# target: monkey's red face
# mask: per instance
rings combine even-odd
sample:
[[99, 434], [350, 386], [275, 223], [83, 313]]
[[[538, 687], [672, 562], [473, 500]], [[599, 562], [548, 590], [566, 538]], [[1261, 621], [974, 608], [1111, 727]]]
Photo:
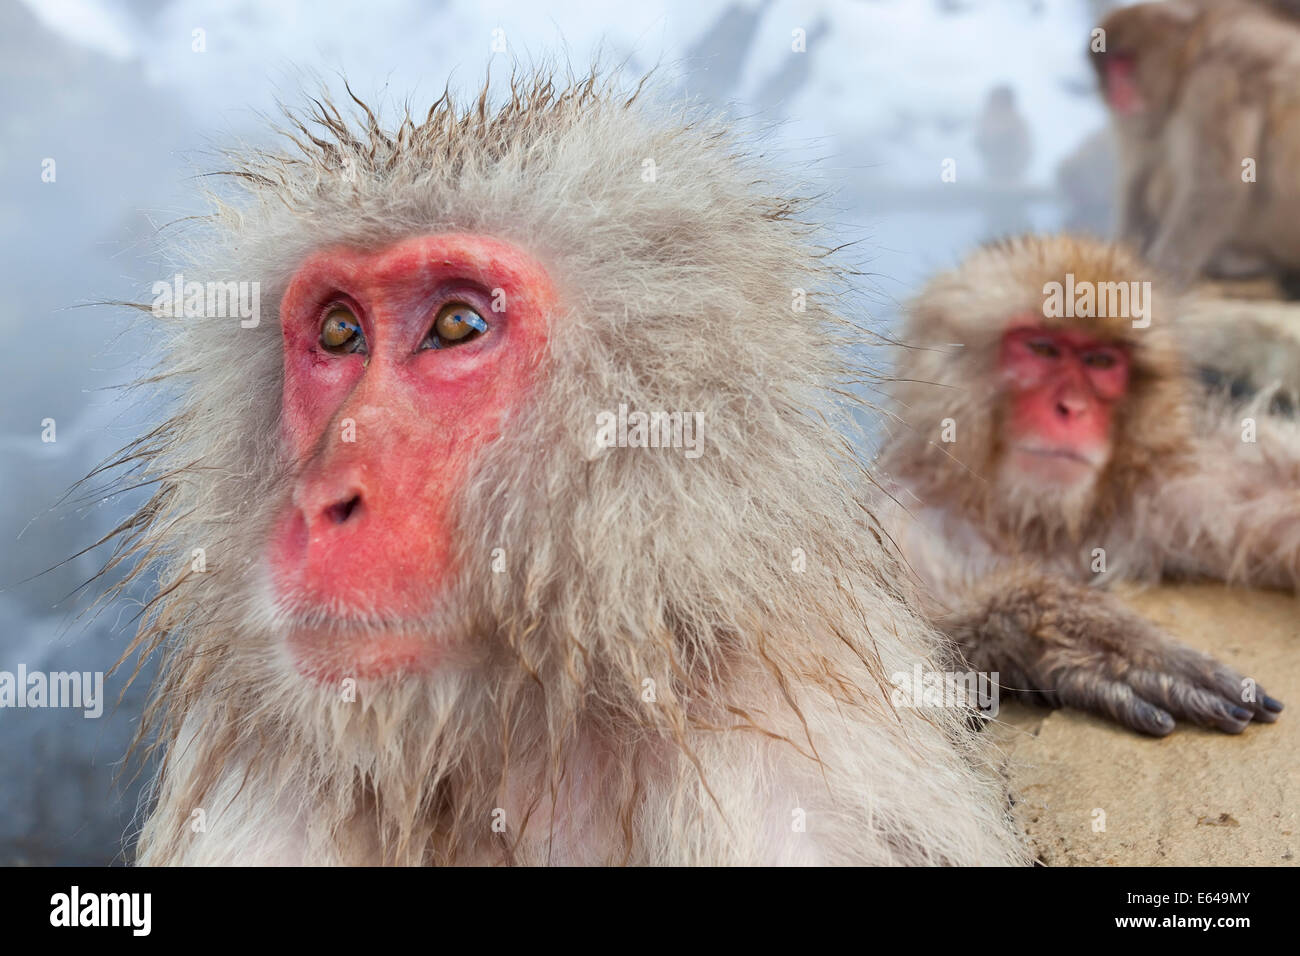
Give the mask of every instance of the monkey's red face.
[[1130, 369], [1129, 357], [1122, 348], [1081, 332], [1020, 327], [1004, 335], [999, 356], [1000, 377], [1007, 397], [1004, 439], [1008, 466], [1014, 478], [1028, 477], [1041, 484], [1069, 487], [1090, 479], [1104, 466], [1110, 455], [1111, 431], [1116, 406], [1127, 392]]
[[1107, 102], [1120, 116], [1130, 116], [1142, 112], [1145, 105], [1138, 80], [1136, 59], [1131, 55], [1113, 53], [1106, 56], [1104, 88]]
[[325, 249], [304, 261], [280, 303], [284, 345], [283, 443], [296, 470], [291, 499], [274, 523], [267, 551], [278, 608], [290, 617], [289, 650], [300, 672], [320, 679], [365, 678], [435, 667], [444, 658], [450, 640], [433, 625], [448, 583], [460, 572], [453, 564], [451, 504], [481, 450], [497, 438], [505, 416], [526, 399], [543, 353], [553, 289], [542, 267], [517, 247], [480, 235], [446, 234], [406, 239], [379, 250]]

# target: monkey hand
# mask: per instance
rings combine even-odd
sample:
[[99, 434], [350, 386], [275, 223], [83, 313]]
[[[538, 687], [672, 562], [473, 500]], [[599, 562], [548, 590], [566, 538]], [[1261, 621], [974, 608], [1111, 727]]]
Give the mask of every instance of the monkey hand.
[[1130, 639], [1128, 647], [1107, 646], [1105, 641], [1085, 641], [1062, 648], [1045, 649], [1040, 658], [1046, 691], [1062, 704], [1103, 714], [1137, 731], [1162, 737], [1174, 729], [1176, 717], [1229, 733], [1239, 733], [1252, 721], [1273, 722], [1283, 706], [1257, 686], [1208, 655], [1157, 634]]
[[1206, 654], [1177, 642], [1107, 594], [1055, 581], [1039, 581], [1000, 590], [977, 611], [950, 622], [948, 629], [977, 670], [997, 671], [1002, 689], [1057, 706], [1073, 707], [1106, 716], [1139, 732], [1163, 737], [1175, 728], [1177, 718], [1229, 733], [1239, 733], [1252, 721], [1273, 722], [1284, 706], [1260, 687]]

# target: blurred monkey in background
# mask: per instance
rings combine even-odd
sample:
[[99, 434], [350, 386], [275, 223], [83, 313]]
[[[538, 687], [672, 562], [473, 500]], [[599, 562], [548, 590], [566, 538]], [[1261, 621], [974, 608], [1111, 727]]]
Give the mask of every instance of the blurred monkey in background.
[[975, 143], [983, 161], [986, 174], [990, 181], [1001, 184], [1013, 184], [1022, 181], [1032, 156], [1031, 134], [1028, 124], [1018, 109], [1013, 89], [1005, 84], [991, 90], [977, 122]]
[[1166, 578], [1204, 578], [1293, 590], [1300, 577], [1300, 443], [1278, 423], [1263, 418], [1246, 428], [1239, 415], [1207, 402], [1183, 366], [1171, 320], [1177, 305], [1149, 281], [1150, 269], [1120, 245], [1061, 236], [1007, 240], [982, 247], [956, 269], [933, 279], [910, 308], [898, 364], [894, 411], [900, 423], [880, 455], [887, 526], [929, 591], [925, 612], [955, 641], [972, 668], [1000, 674], [1002, 689], [1042, 703], [1088, 710], [1150, 735], [1168, 734], [1180, 718], [1235, 734], [1254, 721], [1275, 720], [1282, 704], [1210, 656], [1181, 645], [1120, 603], [1103, 586], [1114, 580], [1156, 582]]
[[1300, 67], [1300, 23], [1280, 5], [1251, 0], [1166, 0], [1119, 8], [1102, 20], [1104, 49], [1095, 37], [1091, 57], [1116, 131], [1120, 154], [1119, 235], [1175, 280], [1190, 281], [1203, 274], [1230, 278], [1273, 272], [1289, 276], [1300, 268]]

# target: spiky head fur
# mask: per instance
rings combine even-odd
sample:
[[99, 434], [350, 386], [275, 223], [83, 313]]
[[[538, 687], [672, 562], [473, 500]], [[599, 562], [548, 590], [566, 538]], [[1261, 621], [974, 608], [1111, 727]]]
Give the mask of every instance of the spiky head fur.
[[[883, 688], [888, 675], [930, 660], [932, 635], [906, 606], [901, 574], [854, 489], [860, 475], [839, 430], [832, 389], [852, 377], [841, 348], [851, 330], [829, 305], [842, 282], [786, 188], [740, 150], [724, 123], [683, 110], [666, 111], [593, 76], [562, 88], [542, 73], [516, 81], [503, 105], [441, 98], [424, 117], [386, 128], [369, 108], [348, 119], [324, 97], [288, 120], [289, 150], [246, 150], [230, 157], [234, 194], [217, 194], [208, 227], [179, 251], [187, 277], [261, 281], [262, 324], [244, 331], [227, 320], [176, 320], [164, 374], [180, 395], [175, 417], [124, 454], [160, 484], [156, 496], [125, 529], [124, 554], [158, 570], [162, 583], [137, 646], [164, 650], [164, 670], [148, 725], [166, 750], [154, 811], [139, 842], [143, 861], [474, 862], [482, 861], [675, 862], [1001, 862], [1018, 858], [994, 789], [967, 766], [973, 747], [959, 711], [894, 711]], [[446, 231], [486, 233], [519, 244], [543, 263], [561, 291], [542, 387], [477, 464], [455, 510], [460, 568], [440, 620], [490, 650], [480, 668], [360, 685], [356, 702], [304, 681], [284, 664], [260, 546], [294, 463], [283, 461], [278, 438], [282, 347], [275, 307], [297, 262], [322, 244], [382, 245], [403, 237]], [[701, 412], [705, 453], [693, 461], [670, 449], [594, 449], [595, 414], [625, 403], [632, 409]], [[815, 808], [816, 852], [790, 839], [788, 821], [797, 803]], [[792, 290], [816, 289], [804, 313], [791, 313]], [[207, 571], [190, 571], [192, 548], [206, 548]], [[189, 826], [193, 809], [207, 810], [206, 834]], [[496, 548], [505, 549], [505, 573], [490, 570]], [[791, 572], [795, 548], [807, 556], [807, 571]]]

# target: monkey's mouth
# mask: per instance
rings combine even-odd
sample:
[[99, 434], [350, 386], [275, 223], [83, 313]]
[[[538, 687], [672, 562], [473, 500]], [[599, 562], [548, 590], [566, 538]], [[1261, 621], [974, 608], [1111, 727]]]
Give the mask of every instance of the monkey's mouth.
[[1015, 483], [1027, 482], [1046, 490], [1069, 490], [1090, 482], [1095, 478], [1099, 463], [1084, 451], [1074, 448], [1059, 448], [1036, 446], [1013, 446], [1007, 460], [1005, 477]]
[[285, 636], [285, 642], [294, 666], [303, 676], [324, 684], [336, 684], [348, 679], [369, 680], [430, 671], [438, 661], [437, 644], [424, 628], [413, 626], [387, 626], [381, 629], [341, 620], [321, 623], [303, 623], [291, 625]]
[[1097, 465], [1096, 459], [1073, 449], [1064, 449], [1042, 448], [1030, 446], [1015, 446], [1014, 450], [1020, 453], [1042, 458], [1074, 461], [1092, 467]]

